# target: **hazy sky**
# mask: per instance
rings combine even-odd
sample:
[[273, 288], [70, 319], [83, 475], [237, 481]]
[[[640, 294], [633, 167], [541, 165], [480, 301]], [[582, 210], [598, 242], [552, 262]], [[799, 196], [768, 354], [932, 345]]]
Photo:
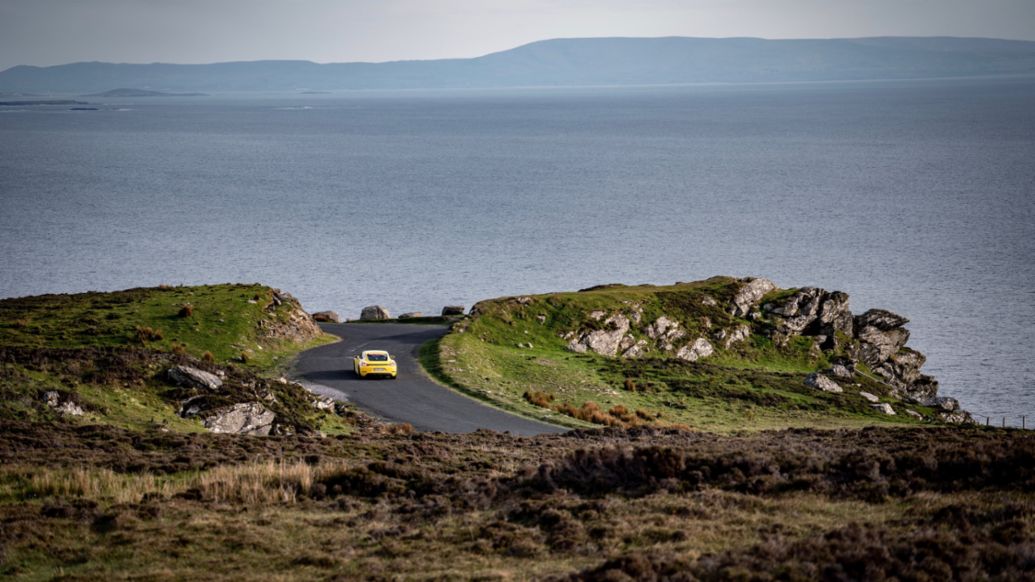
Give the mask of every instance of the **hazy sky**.
[[306, 59], [320, 62], [369, 61], [475, 56], [546, 38], [598, 36], [755, 36], [771, 38], [919, 35], [981, 36], [1035, 40], [1035, 0], [412, 0], [0, 0], [0, 70], [16, 64], [46, 65], [89, 60], [124, 62], [205, 62], [265, 59]]

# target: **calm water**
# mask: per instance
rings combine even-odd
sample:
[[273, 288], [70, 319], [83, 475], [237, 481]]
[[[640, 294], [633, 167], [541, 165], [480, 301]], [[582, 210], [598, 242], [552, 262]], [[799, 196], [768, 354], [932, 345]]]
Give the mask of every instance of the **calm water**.
[[770, 276], [783, 286], [813, 285], [849, 291], [856, 312], [879, 305], [911, 317], [912, 345], [929, 355], [928, 370], [972, 411], [1001, 417], [1035, 412], [1035, 79], [727, 87], [322, 96], [318, 95], [108, 101], [98, 111], [32, 110], [0, 112], [0, 296], [173, 284], [258, 281], [290, 290], [310, 309], [333, 309], [353, 318], [366, 303], [427, 312], [499, 295], [573, 289], [606, 282], [661, 283], [725, 274]]

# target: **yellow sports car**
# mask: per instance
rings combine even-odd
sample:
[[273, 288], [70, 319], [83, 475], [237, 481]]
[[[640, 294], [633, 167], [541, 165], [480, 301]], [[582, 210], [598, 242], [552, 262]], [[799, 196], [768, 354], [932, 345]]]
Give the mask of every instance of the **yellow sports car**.
[[388, 352], [379, 350], [364, 351], [358, 356], [354, 356], [354, 371], [361, 378], [365, 378], [368, 376], [382, 376], [394, 379], [397, 377], [397, 364], [391, 357]]

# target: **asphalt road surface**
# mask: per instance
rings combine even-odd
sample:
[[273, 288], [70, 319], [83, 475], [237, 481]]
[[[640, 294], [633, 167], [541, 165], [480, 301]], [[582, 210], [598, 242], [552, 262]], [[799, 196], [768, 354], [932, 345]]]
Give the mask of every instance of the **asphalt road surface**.
[[[342, 337], [343, 341], [302, 352], [294, 367], [294, 376], [310, 384], [315, 391], [339, 400], [346, 400], [375, 415], [390, 421], [411, 423], [417, 430], [461, 433], [484, 429], [523, 435], [565, 432], [564, 428], [520, 417], [486, 405], [433, 382], [422, 371], [417, 360], [419, 347], [425, 342], [443, 336], [447, 330], [446, 326], [415, 324], [348, 323], [344, 324], [321, 324], [323, 331]], [[398, 379], [360, 379], [353, 371], [352, 357], [368, 349], [387, 350], [398, 363]]]

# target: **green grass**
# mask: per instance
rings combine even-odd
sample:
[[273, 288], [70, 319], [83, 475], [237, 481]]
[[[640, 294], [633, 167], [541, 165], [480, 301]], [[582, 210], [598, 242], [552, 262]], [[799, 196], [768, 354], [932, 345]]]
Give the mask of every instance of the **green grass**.
[[[883, 397], [888, 387], [863, 376], [856, 379], [860, 386], [845, 385], [845, 394], [828, 394], [803, 385], [806, 374], [828, 367], [831, 354], [815, 350], [811, 338], [795, 337], [782, 346], [757, 333], [726, 350], [714, 340], [715, 355], [695, 363], [683, 362], [656, 351], [644, 359], [609, 358], [595, 354], [579, 354], [568, 351], [565, 332], [598, 328], [601, 324], [590, 313], [641, 313], [641, 323], [629, 332], [637, 339], [645, 338], [643, 328], [662, 314], [679, 322], [690, 337], [709, 336], [715, 329], [752, 324], [723, 310], [738, 288], [735, 278], [717, 277], [705, 281], [667, 286], [610, 286], [591, 290], [485, 301], [477, 305], [477, 314], [428, 349], [421, 359], [432, 375], [445, 383], [504, 408], [555, 423], [582, 426], [586, 423], [558, 413], [555, 409], [566, 404], [578, 409], [588, 402], [607, 410], [617, 406], [642, 413], [638, 421], [716, 431], [749, 430], [802, 426], [853, 427], [880, 424], [916, 424], [896, 402], [899, 415], [890, 418], [875, 411], [858, 393], [861, 389]], [[553, 399], [548, 407], [533, 405], [523, 395], [537, 391]], [[770, 297], [784, 297], [790, 290], [771, 292]], [[931, 412], [921, 407], [909, 406], [925, 415]]]
[[[290, 315], [291, 304], [274, 305], [272, 288], [260, 285], [223, 284], [206, 286], [141, 288], [107, 293], [86, 293], [67, 295], [48, 295], [0, 300], [0, 346], [67, 348], [123, 346], [139, 346], [160, 351], [182, 350], [199, 358], [209, 352], [217, 362], [240, 359], [243, 353], [252, 366], [259, 369], [272, 367], [283, 363], [283, 355], [297, 352], [297, 344], [263, 337], [260, 321], [271, 325], [285, 322]], [[321, 337], [315, 343], [334, 341], [329, 337]]]

